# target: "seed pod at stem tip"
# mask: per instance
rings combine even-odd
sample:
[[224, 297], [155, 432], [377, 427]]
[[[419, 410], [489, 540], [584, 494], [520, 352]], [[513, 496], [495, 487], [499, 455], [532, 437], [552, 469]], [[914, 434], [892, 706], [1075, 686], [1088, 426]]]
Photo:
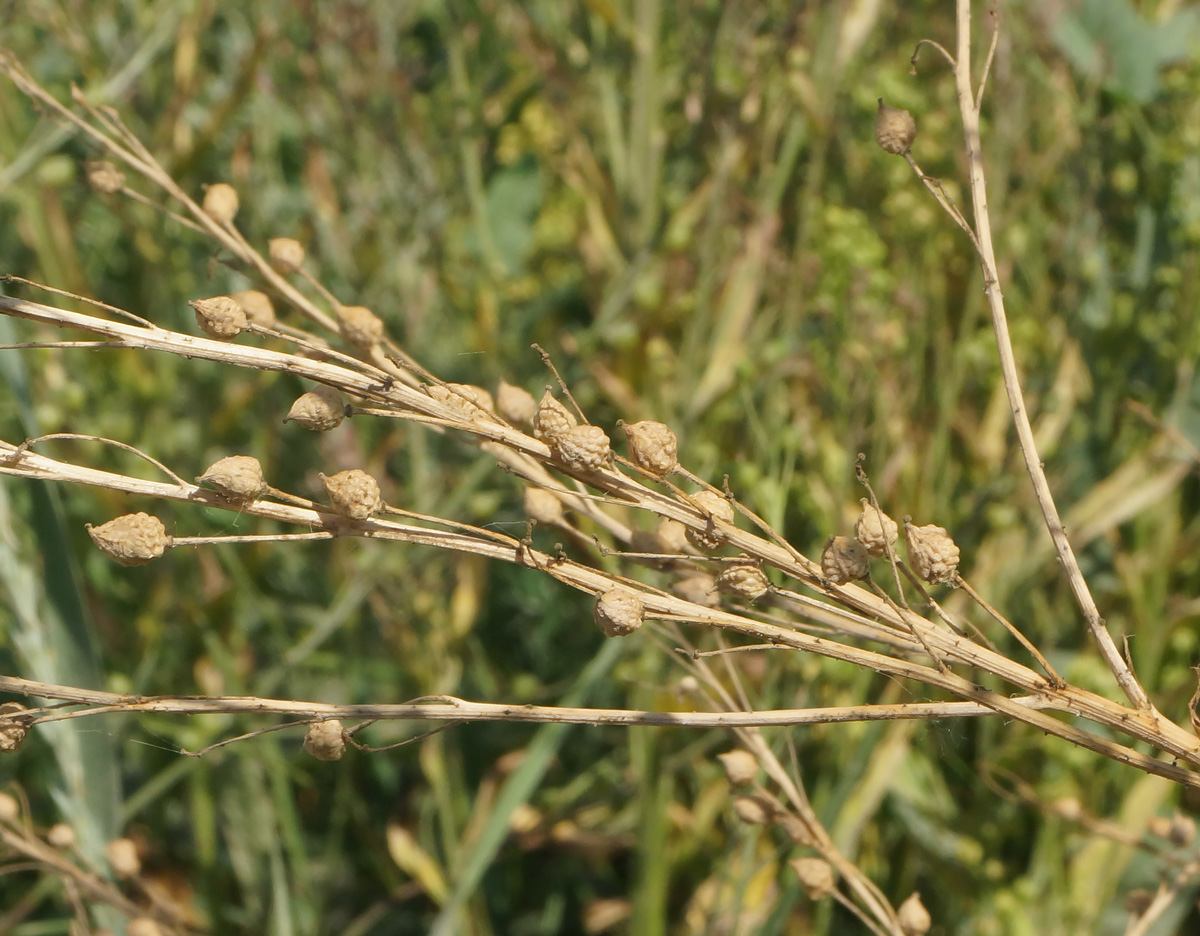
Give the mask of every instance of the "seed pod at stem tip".
[[835, 876], [831, 865], [823, 859], [814, 857], [803, 857], [789, 862], [809, 899], [814, 900], [820, 900], [830, 895], [835, 890]]
[[243, 308], [230, 296], [219, 296], [201, 300], [189, 301], [189, 305], [193, 308], [198, 325], [210, 337], [222, 340], [227, 340], [235, 337], [247, 327], [249, 320]]
[[140, 565], [161, 557], [171, 541], [162, 523], [158, 518], [142, 512], [120, 516], [97, 527], [86, 524], [85, 528], [98, 548], [121, 565], [132, 566]]
[[96, 191], [105, 194], [115, 194], [121, 191], [124, 187], [126, 179], [125, 174], [115, 165], [108, 161], [93, 161], [86, 164], [86, 174], [89, 185]]
[[946, 584], [954, 581], [960, 557], [959, 549], [945, 528], [936, 525], [916, 526], [906, 519], [904, 528], [909, 559], [915, 573], [923, 580], [932, 584]]
[[346, 750], [345, 735], [341, 722], [336, 719], [327, 719], [309, 724], [303, 744], [304, 750], [319, 760], [332, 761], [340, 759]]
[[887, 555], [887, 548], [898, 540], [898, 525], [892, 518], [876, 509], [867, 498], [860, 498], [862, 510], [855, 524], [855, 537], [864, 547], [869, 556], [882, 557]]
[[611, 458], [610, 439], [599, 426], [585, 425], [571, 428], [550, 438], [550, 445], [556, 456], [573, 471], [590, 472], [600, 470]]
[[678, 464], [678, 442], [675, 433], [665, 424], [650, 420], [644, 420], [631, 424], [620, 424], [628, 439], [629, 458], [636, 465], [654, 476], [661, 478], [673, 472]]
[[758, 796], [738, 796], [734, 802], [734, 810], [739, 819], [744, 823], [751, 825], [759, 825], [769, 823], [773, 811]]
[[273, 303], [267, 294], [259, 290], [250, 289], [233, 293], [229, 297], [242, 307], [250, 323], [266, 328], [274, 327], [276, 319]]
[[337, 309], [336, 316], [341, 334], [349, 343], [363, 350], [370, 350], [383, 340], [385, 332], [383, 321], [367, 307], [359, 305], [342, 306]]
[[531, 486], [526, 488], [523, 501], [525, 510], [530, 519], [543, 526], [556, 526], [564, 521], [564, 511], [562, 502], [558, 496], [543, 488]]
[[836, 585], [843, 585], [865, 578], [869, 572], [869, 561], [866, 548], [856, 539], [844, 536], [830, 536], [823, 551], [821, 559], [822, 570], [825, 576]]
[[883, 99], [879, 97], [875, 134], [876, 141], [885, 152], [896, 155], [902, 155], [908, 151], [915, 138], [917, 131], [916, 123], [909, 111], [890, 107], [884, 104]]
[[218, 460], [208, 467], [204, 473], [196, 479], [197, 483], [207, 484], [231, 499], [246, 500], [256, 498], [268, 488], [258, 459], [251, 456], [229, 456]]
[[303, 265], [305, 257], [305, 249], [299, 241], [291, 238], [273, 238], [268, 241], [268, 253], [271, 264], [281, 273], [294, 273], [299, 271]]
[[131, 839], [123, 837], [110, 841], [106, 849], [106, 858], [116, 877], [122, 879], [133, 877], [140, 873], [141, 863], [136, 845]]
[[225, 183], [216, 183], [207, 186], [202, 206], [203, 211], [211, 218], [219, 223], [226, 224], [231, 223], [235, 218], [239, 208], [239, 200], [237, 192], [233, 187]]
[[26, 710], [24, 705], [14, 701], [0, 705], [0, 753], [10, 753], [16, 751], [24, 741], [28, 732], [27, 723], [15, 715]]
[[537, 403], [533, 396], [524, 388], [510, 384], [501, 378], [497, 389], [496, 404], [498, 413], [505, 421], [515, 425], [527, 425], [531, 423], [537, 408]]
[[716, 578], [716, 587], [721, 591], [749, 601], [756, 601], [766, 595], [770, 589], [770, 582], [762, 568], [753, 561], [731, 563], [726, 566]]
[[919, 893], [914, 891], [898, 909], [897, 916], [902, 932], [907, 936], [924, 936], [932, 926], [932, 918], [920, 899]]
[[382, 508], [382, 498], [378, 483], [370, 474], [359, 469], [348, 469], [329, 476], [319, 473], [332, 505], [341, 514], [356, 520], [365, 520]]
[[736, 749], [718, 755], [727, 780], [731, 786], [738, 787], [751, 784], [757, 775], [758, 765], [757, 759], [750, 752], [743, 749]]
[[640, 597], [635, 593], [626, 589], [613, 588], [597, 597], [594, 607], [594, 620], [608, 637], [625, 636], [632, 633], [642, 626], [644, 618], [644, 606]]
[[295, 400], [283, 422], [294, 421], [308, 429], [315, 431], [327, 431], [337, 427], [346, 416], [346, 404], [338, 391], [326, 385], [320, 385], [314, 389], [303, 394]]
[[565, 433], [578, 425], [578, 421], [572, 413], [554, 397], [548, 388], [537, 406], [532, 419], [532, 425], [534, 436], [541, 441], [549, 443], [554, 438]]
[[715, 491], [703, 490], [690, 495], [693, 505], [709, 518], [708, 527], [703, 530], [689, 528], [688, 533], [694, 544], [702, 549], [711, 550], [719, 548], [726, 541], [726, 536], [713, 521], [720, 520], [730, 525], [734, 524], [735, 516], [733, 507], [725, 497]]

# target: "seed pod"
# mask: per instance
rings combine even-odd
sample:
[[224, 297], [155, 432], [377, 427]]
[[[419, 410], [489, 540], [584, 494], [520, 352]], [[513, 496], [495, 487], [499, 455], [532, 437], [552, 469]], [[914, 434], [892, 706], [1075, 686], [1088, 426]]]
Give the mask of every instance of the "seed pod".
[[668, 555], [677, 555], [686, 553], [688, 528], [679, 521], [669, 518], [661, 518], [654, 532], [654, 539], [657, 551]]
[[350, 344], [365, 350], [369, 350], [382, 341], [385, 331], [383, 321], [367, 307], [359, 305], [342, 306], [337, 309], [336, 316], [341, 334]]
[[614, 588], [598, 596], [594, 608], [594, 620], [607, 637], [624, 636], [632, 633], [642, 626], [644, 618], [644, 606], [640, 597], [632, 591]]
[[835, 584], [843, 585], [866, 577], [869, 571], [869, 563], [867, 551], [857, 539], [843, 536], [830, 536], [822, 554], [821, 564], [824, 575]]
[[533, 396], [523, 388], [508, 383], [502, 379], [499, 383], [497, 390], [496, 402], [499, 415], [507, 422], [516, 425], [527, 425], [531, 423], [537, 408], [537, 403]]
[[917, 131], [916, 123], [909, 111], [888, 107], [883, 103], [883, 99], [879, 97], [875, 136], [878, 145], [890, 154], [901, 155], [908, 151], [915, 138]]
[[11, 824], [18, 821], [20, 814], [20, 805], [17, 799], [9, 794], [5, 793], [0, 793], [0, 823], [7, 823]]
[[924, 936], [932, 926], [932, 918], [920, 899], [919, 893], [915, 892], [898, 908], [897, 915], [902, 932], [907, 936]]
[[806, 857], [792, 860], [789, 864], [795, 872], [807, 896], [812, 900], [820, 900], [832, 894], [835, 888], [835, 876], [831, 865], [823, 859], [814, 857]]
[[342, 723], [335, 718], [309, 723], [303, 744], [304, 750], [319, 760], [328, 761], [338, 760], [343, 756], [346, 746]]
[[1167, 837], [1172, 844], [1178, 847], [1186, 847], [1191, 845], [1196, 836], [1196, 824], [1192, 818], [1177, 812], [1171, 821]]
[[276, 317], [272, 301], [268, 295], [262, 291], [250, 289], [233, 293], [229, 297], [242, 307], [250, 323], [266, 328], [275, 327]]
[[662, 477], [674, 471], [678, 464], [677, 457], [678, 446], [676, 434], [667, 426], [660, 422], [646, 420], [623, 426], [628, 442], [629, 459], [637, 466], [658, 477]]
[[754, 755], [744, 749], [737, 749], [718, 755], [727, 780], [734, 787], [745, 786], [753, 782], [757, 774], [758, 763]]
[[770, 582], [761, 567], [752, 561], [728, 564], [716, 578], [716, 587], [721, 591], [751, 601], [755, 601], [764, 596], [770, 589]]
[[319, 474], [333, 507], [342, 515], [358, 520], [367, 519], [381, 508], [382, 500], [378, 482], [367, 472], [357, 469], [348, 469], [329, 476]]
[[86, 528], [93, 541], [106, 555], [125, 566], [137, 566], [161, 557], [171, 541], [162, 523], [158, 518], [142, 512], [119, 517], [97, 527], [86, 524]]
[[709, 524], [705, 530], [688, 529], [688, 534], [697, 547], [707, 550], [717, 549], [726, 541], [726, 535], [711, 521], [719, 520], [733, 526], [734, 521], [734, 510], [727, 499], [715, 491], [704, 490], [690, 495], [693, 503], [701, 512], [709, 517]]
[[345, 417], [346, 406], [339, 392], [325, 385], [321, 385], [316, 388], [301, 395], [292, 405], [283, 422], [295, 421], [306, 428], [315, 431], [327, 431], [337, 427]]
[[234, 337], [247, 327], [248, 318], [244, 310], [235, 300], [228, 296], [220, 296], [202, 300], [188, 301], [195, 313], [197, 323], [206, 334], [216, 339], [227, 340]]
[[160, 926], [153, 918], [147, 917], [137, 917], [130, 920], [126, 927], [126, 936], [163, 936], [163, 932]]
[[771, 817], [772, 809], [757, 797], [753, 796], [740, 796], [734, 800], [734, 810], [740, 820], [748, 825], [757, 825], [769, 823]]
[[258, 460], [251, 456], [228, 456], [213, 463], [196, 481], [210, 485], [221, 493], [233, 499], [243, 500], [256, 498], [267, 489], [261, 466]]
[[107, 161], [93, 161], [86, 164], [86, 174], [89, 185], [95, 190], [103, 194], [114, 194], [119, 192], [124, 188], [126, 176], [116, 165]]
[[945, 528], [933, 524], [919, 527], [905, 521], [905, 533], [909, 561], [919, 578], [932, 584], [944, 584], [954, 580], [960, 556], [959, 550]]
[[71, 826], [62, 822], [54, 824], [47, 832], [46, 837], [48, 843], [55, 848], [63, 850], [73, 848], [76, 843], [76, 833]]
[[673, 588], [674, 592], [685, 600], [703, 607], [713, 608], [718, 607], [720, 603], [716, 593], [716, 583], [713, 577], [705, 573], [697, 573], [681, 579], [674, 584]]
[[545, 489], [531, 486], [526, 488], [523, 500], [525, 511], [530, 518], [540, 525], [549, 526], [556, 526], [564, 520], [564, 511], [562, 501], [553, 493]]
[[574, 427], [551, 438], [550, 443], [552, 449], [559, 459], [570, 469], [580, 472], [596, 471], [605, 465], [611, 456], [610, 440], [603, 430], [596, 426], [585, 425]]
[[484, 412], [494, 414], [495, 406], [491, 395], [485, 388], [463, 383], [449, 383], [444, 385], [433, 384], [425, 388], [431, 397], [451, 407], [471, 419], [480, 419]]
[[867, 498], [861, 498], [862, 510], [855, 524], [855, 537], [865, 548], [868, 555], [878, 557], [887, 556], [887, 546], [895, 544], [898, 537], [898, 527], [895, 521], [875, 508]]
[[26, 710], [22, 704], [15, 702], [7, 702], [0, 705], [0, 753], [10, 753], [16, 751], [26, 738], [28, 731], [26, 724], [20, 719], [14, 716], [18, 713]]
[[1135, 918], [1141, 917], [1150, 907], [1154, 899], [1154, 894], [1148, 888], [1135, 888], [1128, 893], [1124, 901], [1124, 909]]
[[305, 249], [300, 242], [291, 238], [275, 238], [268, 241], [268, 253], [271, 264], [281, 273], [295, 273], [302, 268], [305, 257]]
[[115, 875], [119, 880], [136, 876], [141, 871], [141, 864], [136, 845], [133, 841], [127, 838], [118, 838], [109, 842], [106, 851], [106, 858]]
[[1054, 811], [1067, 820], [1071, 822], [1078, 822], [1083, 816], [1083, 806], [1077, 797], [1062, 797], [1054, 801], [1053, 806]]
[[537, 406], [532, 421], [534, 436], [540, 440], [549, 443], [551, 439], [568, 431], [579, 424], [573, 414], [554, 397], [548, 389]]
[[239, 206], [239, 200], [237, 192], [233, 187], [225, 183], [215, 183], [207, 187], [202, 206], [204, 212], [217, 222], [223, 224], [231, 223], [237, 214]]

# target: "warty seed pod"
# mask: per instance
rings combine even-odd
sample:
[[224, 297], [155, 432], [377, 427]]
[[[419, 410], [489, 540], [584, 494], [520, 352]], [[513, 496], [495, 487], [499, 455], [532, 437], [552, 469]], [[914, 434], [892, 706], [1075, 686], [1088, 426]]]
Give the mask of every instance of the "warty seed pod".
[[342, 723], [335, 718], [309, 723], [303, 744], [304, 750], [319, 760], [332, 761], [340, 759], [344, 754], [346, 746]]
[[17, 717], [17, 713], [25, 711], [25, 706], [17, 702], [7, 702], [0, 705], [0, 753], [10, 753], [16, 751], [24, 741], [28, 733], [28, 729], [24, 721]]
[[303, 394], [294, 401], [283, 422], [294, 421], [308, 429], [315, 431], [327, 431], [337, 427], [344, 420], [346, 407], [343, 399], [338, 391], [325, 385], [321, 385]]
[[189, 301], [189, 305], [193, 307], [198, 325], [210, 337], [223, 340], [227, 340], [237, 336], [248, 325], [248, 318], [243, 308], [230, 296], [219, 296], [201, 300]]
[[126, 176], [116, 165], [107, 161], [93, 161], [86, 164], [86, 174], [89, 185], [95, 190], [103, 194], [114, 194], [119, 192], [124, 188]]
[[537, 408], [537, 403], [533, 396], [528, 391], [521, 387], [513, 385], [501, 379], [497, 389], [496, 402], [498, 414], [508, 423], [516, 425], [527, 425], [531, 423]]
[[909, 111], [889, 107], [883, 103], [883, 99], [879, 97], [875, 134], [876, 141], [880, 147], [890, 154], [901, 155], [908, 151], [915, 138], [917, 131], [916, 123]]
[[734, 787], [745, 786], [753, 782], [757, 774], [758, 763], [754, 755], [743, 749], [736, 749], [717, 756], [721, 764], [727, 780]]
[[239, 208], [239, 200], [237, 192], [233, 187], [225, 183], [216, 183], [208, 186], [203, 200], [202, 209], [210, 217], [219, 223], [231, 223], [235, 218]]
[[131, 839], [122, 837], [110, 841], [106, 848], [106, 858], [116, 878], [123, 879], [136, 876], [141, 871], [141, 864], [136, 845]]
[[93, 541], [106, 555], [125, 566], [137, 566], [161, 557], [171, 541], [160, 519], [143, 512], [120, 516], [97, 527], [86, 524], [86, 528]]
[[623, 425], [628, 441], [629, 458], [634, 464], [653, 475], [662, 477], [672, 472], [677, 466], [678, 443], [675, 433], [664, 423], [648, 420], [643, 420], [636, 423]]
[[48, 843], [56, 849], [69, 849], [75, 846], [77, 839], [75, 831], [71, 826], [63, 822], [58, 822], [47, 831], [46, 838]]
[[898, 538], [898, 524], [887, 515], [876, 509], [867, 498], [861, 498], [862, 511], [855, 523], [855, 537], [864, 547], [869, 556], [882, 557], [887, 555], [887, 546], [895, 544]]
[[291, 238], [273, 238], [268, 241], [268, 253], [271, 264], [281, 273], [294, 273], [300, 270], [303, 265], [305, 257], [305, 249], [299, 241]]
[[564, 510], [562, 502], [558, 496], [543, 488], [529, 486], [525, 490], [523, 500], [525, 510], [528, 516], [539, 525], [548, 526], [554, 526], [562, 522], [564, 518]]
[[580, 472], [587, 472], [599, 470], [606, 464], [611, 456], [610, 439], [599, 426], [585, 425], [572, 427], [565, 432], [553, 436], [550, 440], [550, 445], [556, 456], [570, 469]]
[[540, 440], [549, 443], [551, 439], [568, 431], [578, 425], [578, 421], [570, 411], [554, 397], [550, 391], [546, 390], [534, 413], [532, 424], [534, 436]]
[[959, 549], [945, 528], [936, 525], [916, 526], [906, 520], [905, 525], [906, 544], [910, 563], [915, 573], [923, 580], [932, 584], [945, 584], [954, 580], [960, 556]]
[[698, 530], [689, 527], [688, 534], [697, 547], [707, 550], [717, 549], [725, 542], [726, 536], [712, 521], [717, 519], [733, 526], [735, 520], [734, 509], [725, 497], [715, 491], [703, 490], [690, 495], [691, 501], [701, 512], [709, 517], [710, 521], [706, 529]]
[[746, 824], [759, 825], [769, 823], [773, 810], [756, 796], [738, 796], [734, 802], [734, 810], [739, 819]]
[[823, 859], [815, 857], [803, 857], [789, 862], [809, 899], [814, 900], [821, 900], [834, 892], [836, 882], [834, 872], [831, 865]]
[[918, 893], [914, 891], [898, 909], [897, 916], [902, 932], [907, 936], [924, 936], [932, 926], [932, 919], [928, 911], [924, 906]]
[[244, 311], [249, 322], [255, 325], [267, 328], [274, 327], [276, 320], [275, 311], [270, 297], [262, 291], [250, 289], [231, 293], [230, 298], [240, 305]]
[[368, 519], [382, 507], [382, 497], [377, 481], [368, 473], [359, 469], [348, 469], [329, 476], [319, 474], [333, 507], [342, 515], [358, 520]]
[[869, 561], [866, 548], [855, 538], [843, 536], [830, 536], [822, 554], [821, 562], [823, 574], [836, 585], [843, 585], [866, 577], [869, 571]]
[[369, 350], [382, 341], [385, 331], [383, 321], [367, 307], [359, 305], [342, 306], [337, 309], [336, 316], [341, 334], [350, 344], [365, 350]]
[[267, 489], [261, 466], [257, 458], [250, 456], [229, 456], [218, 460], [208, 467], [204, 473], [196, 479], [197, 483], [207, 484], [223, 494], [233, 499], [243, 500], [256, 498]]
[[644, 620], [644, 606], [640, 596], [626, 589], [614, 588], [598, 596], [593, 610], [595, 622], [603, 631], [607, 637], [625, 636], [634, 632], [641, 626]]
[[760, 566], [750, 561], [728, 564], [716, 578], [716, 587], [721, 591], [749, 601], [755, 601], [764, 596], [770, 589], [770, 581]]

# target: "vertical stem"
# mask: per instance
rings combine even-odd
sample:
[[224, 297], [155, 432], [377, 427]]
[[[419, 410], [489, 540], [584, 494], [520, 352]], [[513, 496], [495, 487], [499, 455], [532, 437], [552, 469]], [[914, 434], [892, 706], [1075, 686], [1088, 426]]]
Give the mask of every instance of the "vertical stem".
[[957, 0], [957, 42], [955, 70], [957, 93], [964, 130], [976, 233], [984, 277], [985, 291], [991, 313], [1001, 368], [1020, 445], [1039, 506], [1077, 602], [1103, 658], [1130, 702], [1143, 712], [1152, 710], [1151, 703], [1118, 650], [1100, 615], [1069, 542], [1053, 499], [1037, 449], [1021, 388], [998, 278], [988, 212], [979, 127], [979, 109], [972, 86], [970, 63], [971, 21], [970, 0]]

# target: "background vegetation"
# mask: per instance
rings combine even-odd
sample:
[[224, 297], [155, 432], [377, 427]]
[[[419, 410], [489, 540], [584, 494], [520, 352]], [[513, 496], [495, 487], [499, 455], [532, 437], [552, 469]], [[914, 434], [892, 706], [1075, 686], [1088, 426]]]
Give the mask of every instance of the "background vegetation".
[[[952, 79], [932, 54], [908, 74], [917, 38], [953, 39], [952, 3], [607, 0], [455, 3], [107, 1], [0, 3], [0, 41], [63, 100], [72, 81], [114, 105], [189, 192], [226, 180], [242, 194], [241, 228], [252, 242], [293, 235], [336, 295], [374, 308], [405, 347], [443, 378], [493, 386], [500, 376], [536, 391], [548, 379], [529, 343], [548, 348], [594, 422], [659, 418], [680, 433], [682, 462], [715, 482], [726, 472], [737, 494], [810, 556], [858, 513], [853, 457], [863, 451], [885, 510], [951, 529], [973, 584], [1043, 644], [1071, 681], [1113, 694], [1055, 563], [1011, 434], [977, 267], [968, 244], [900, 161], [872, 143], [877, 97], [916, 115], [916, 159], [962, 203], [963, 156]], [[218, 933], [424, 933], [463, 904], [462, 933], [527, 935], [588, 932], [611, 899], [630, 902], [620, 933], [851, 933], [860, 924], [806, 900], [786, 866], [791, 844], [736, 822], [716, 755], [730, 745], [723, 732], [481, 725], [455, 728], [393, 752], [317, 764], [290, 733], [271, 734], [194, 760], [178, 755], [260, 723], [146, 716], [65, 729], [2, 764], [44, 825], [67, 818], [91, 849], [126, 829], [145, 844], [149, 874]], [[1102, 611], [1160, 709], [1184, 723], [1198, 655], [1200, 382], [1193, 371], [1200, 345], [1200, 14], [1173, 0], [1082, 0], [1077, 4], [1005, 3], [984, 128], [991, 206], [1011, 323], [1046, 466]], [[0, 648], [5, 673], [140, 692], [222, 692], [340, 701], [398, 701], [433, 692], [489, 701], [678, 707], [678, 668], [651, 640], [603, 641], [584, 598], [526, 572], [440, 552], [361, 541], [201, 549], [128, 571], [93, 550], [82, 525], [150, 506], [96, 490], [62, 490], [0, 482]], [[790, 733], [814, 804], [840, 844], [897, 902], [919, 888], [941, 934], [1120, 933], [1130, 889], [1155, 885], [1161, 868], [1140, 852], [984, 784], [989, 771], [1012, 771], [1048, 803], [1071, 797], [1134, 834], [1182, 803], [1172, 786], [995, 718], [964, 722], [824, 726]], [[329, 437], [279, 423], [300, 387], [284, 377], [126, 351], [3, 353], [0, 435], [11, 440], [63, 429], [134, 443], [189, 477], [223, 454], [254, 453], [280, 488], [317, 491], [316, 472], [363, 466], [385, 481], [388, 502], [519, 533], [525, 528], [519, 488], [485, 455], [412, 425], [356, 419]], [[209, 243], [139, 206], [92, 193], [80, 165], [97, 154], [40, 118], [11, 85], [0, 84], [0, 267], [189, 330], [186, 300], [254, 286], [218, 262]], [[794, 653], [743, 659], [759, 708], [909, 699], [908, 689], [872, 673]], [[0, 877], [0, 907], [24, 907], [12, 933], [65, 933], [70, 914], [54, 882]], [[225, 517], [174, 511], [179, 533], [231, 532]], [[63, 446], [56, 451], [140, 472], [121, 452]], [[1200, 922], [1180, 909], [1157, 932], [1188, 932]], [[419, 729], [379, 726], [371, 743], [397, 740]]]

